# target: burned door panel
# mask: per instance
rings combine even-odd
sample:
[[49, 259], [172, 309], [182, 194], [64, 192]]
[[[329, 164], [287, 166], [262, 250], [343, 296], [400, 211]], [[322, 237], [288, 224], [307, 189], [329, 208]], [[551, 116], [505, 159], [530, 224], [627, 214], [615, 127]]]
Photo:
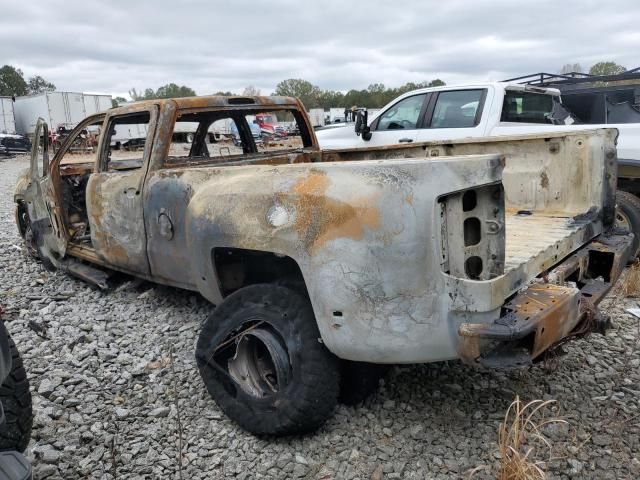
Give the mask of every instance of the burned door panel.
[[64, 255], [66, 245], [59, 217], [56, 215], [57, 205], [49, 169], [48, 144], [48, 126], [44, 120], [38, 119], [34, 137], [34, 142], [31, 156], [30, 173], [31, 177], [30, 186], [31, 193], [28, 208], [31, 225], [41, 254], [53, 262]]
[[[158, 108], [150, 105], [148, 109], [108, 117], [106, 121], [107, 129], [101, 139], [100, 152], [97, 161], [98, 172], [91, 175], [86, 188], [86, 201], [92, 244], [96, 254], [108, 265], [128, 272], [147, 276], [150, 272], [146, 249], [146, 234], [143, 209], [142, 192], [148, 167]], [[120, 130], [129, 126], [143, 124], [147, 126], [147, 136], [144, 140], [144, 151], [137, 148], [130, 150], [119, 149], [113, 140]]]
[[87, 185], [87, 208], [90, 227], [92, 244], [98, 256], [107, 264], [127, 271], [148, 275], [149, 267], [146, 254], [146, 235], [144, 226], [141, 196], [141, 188], [144, 178], [144, 171], [137, 170], [132, 172], [102, 173], [92, 174]]
[[194, 286], [190, 265], [191, 252], [187, 244], [185, 221], [188, 206], [193, 193], [192, 183], [183, 179], [180, 171], [170, 169], [152, 173], [147, 182], [144, 195], [145, 223], [148, 239], [147, 250], [151, 271], [154, 277], [159, 277], [171, 283], [188, 287]]

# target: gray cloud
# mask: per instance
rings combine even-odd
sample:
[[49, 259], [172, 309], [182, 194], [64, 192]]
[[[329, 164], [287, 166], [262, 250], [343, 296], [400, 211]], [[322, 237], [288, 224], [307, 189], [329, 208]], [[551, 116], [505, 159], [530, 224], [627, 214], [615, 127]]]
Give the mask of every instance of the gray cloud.
[[583, 69], [600, 60], [613, 60], [629, 68], [640, 66], [640, 37], [636, 21], [640, 16], [640, 4], [635, 0], [538, 1], [534, 2], [465, 0], [392, 2], [375, 0], [353, 3], [342, 1], [302, 2], [291, 0], [216, 2], [202, 0], [138, 2], [118, 0], [96, 3], [74, 0], [3, 4], [0, 20], [0, 63], [20, 66], [27, 76], [40, 74], [64, 90], [122, 93], [132, 88], [156, 87], [171, 82], [186, 84], [202, 95], [220, 90], [240, 91], [251, 83], [269, 94], [279, 80], [295, 77], [304, 78], [324, 88], [344, 90], [381, 82], [391, 86], [437, 78], [453, 83], [499, 79], [540, 71], [557, 71], [564, 63], [582, 63]]

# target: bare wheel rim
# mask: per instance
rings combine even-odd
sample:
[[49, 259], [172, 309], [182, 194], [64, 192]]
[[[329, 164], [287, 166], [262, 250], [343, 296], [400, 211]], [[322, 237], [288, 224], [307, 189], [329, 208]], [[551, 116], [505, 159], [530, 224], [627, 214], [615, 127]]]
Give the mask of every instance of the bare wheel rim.
[[616, 220], [616, 226], [631, 231], [631, 223], [627, 215], [619, 208], [618, 209], [617, 207], [615, 216]]
[[250, 330], [237, 340], [235, 354], [228, 360], [228, 371], [230, 376], [240, 387], [243, 391], [254, 397], [263, 398], [278, 393], [288, 384], [291, 377], [291, 367], [286, 345], [277, 333], [271, 329], [262, 327]]

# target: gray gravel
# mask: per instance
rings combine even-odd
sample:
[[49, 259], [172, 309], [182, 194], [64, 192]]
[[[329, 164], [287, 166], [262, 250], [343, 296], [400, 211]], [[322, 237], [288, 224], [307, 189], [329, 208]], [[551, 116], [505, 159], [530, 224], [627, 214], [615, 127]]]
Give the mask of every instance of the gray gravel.
[[[497, 428], [505, 411], [517, 393], [524, 399], [557, 399], [558, 413], [568, 420], [569, 427], [550, 429], [556, 458], [546, 466], [550, 478], [637, 478], [640, 474], [640, 356], [638, 352], [639, 322], [622, 310], [637, 301], [607, 301], [603, 309], [612, 315], [615, 327], [607, 337], [595, 335], [564, 347], [568, 354], [555, 362], [516, 372], [478, 371], [456, 362], [394, 368], [375, 395], [358, 408], [338, 407], [335, 417], [314, 435], [283, 439], [255, 438], [228, 420], [207, 395], [196, 370], [193, 353], [199, 326], [213, 308], [194, 293], [157, 286], [125, 276], [109, 294], [96, 290], [64, 274], [48, 272], [24, 254], [15, 226], [12, 199], [14, 179], [28, 161], [19, 158], [0, 162], [0, 301], [7, 309], [7, 325], [24, 357], [31, 383], [36, 414], [32, 441], [27, 453], [34, 462], [38, 478], [179, 478], [180, 462], [183, 479], [211, 478], [426, 479], [462, 478], [467, 470], [483, 465], [495, 469]], [[39, 337], [27, 324], [42, 328]], [[489, 478], [489, 474], [481, 472], [473, 478]]]

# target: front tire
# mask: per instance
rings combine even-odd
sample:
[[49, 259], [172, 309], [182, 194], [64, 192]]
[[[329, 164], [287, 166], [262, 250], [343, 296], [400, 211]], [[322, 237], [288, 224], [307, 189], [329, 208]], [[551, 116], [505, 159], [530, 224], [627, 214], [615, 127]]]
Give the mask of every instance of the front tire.
[[23, 452], [27, 447], [30, 440], [33, 421], [32, 399], [28, 380], [21, 357], [14, 342], [6, 331], [5, 325], [1, 322], [0, 328], [4, 329], [7, 336], [12, 360], [12, 367], [9, 374], [0, 387], [0, 396], [5, 416], [5, 423], [0, 425], [0, 450], [16, 450]]
[[332, 416], [338, 397], [340, 385], [340, 362], [322, 343], [309, 299], [287, 288], [269, 284], [246, 286], [233, 293], [222, 302], [205, 322], [197, 343], [196, 358], [200, 373], [209, 393], [226, 415], [250, 432], [256, 434], [288, 435], [305, 433], [316, 429]]
[[640, 199], [634, 195], [630, 193], [622, 191], [618, 191], [616, 195], [617, 204], [616, 213], [616, 226], [624, 228], [634, 234], [634, 239], [632, 245], [632, 253], [630, 257], [630, 262], [634, 261], [640, 251]]

